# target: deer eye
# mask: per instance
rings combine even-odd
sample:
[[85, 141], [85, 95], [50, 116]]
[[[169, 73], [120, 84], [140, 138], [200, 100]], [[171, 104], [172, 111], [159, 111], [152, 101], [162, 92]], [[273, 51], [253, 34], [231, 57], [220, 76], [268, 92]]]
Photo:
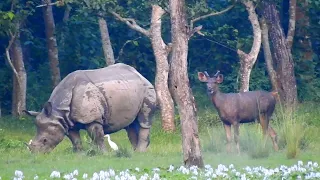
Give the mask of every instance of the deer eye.
[[45, 137], [43, 140], [43, 144], [46, 144], [47, 143], [47, 139]]

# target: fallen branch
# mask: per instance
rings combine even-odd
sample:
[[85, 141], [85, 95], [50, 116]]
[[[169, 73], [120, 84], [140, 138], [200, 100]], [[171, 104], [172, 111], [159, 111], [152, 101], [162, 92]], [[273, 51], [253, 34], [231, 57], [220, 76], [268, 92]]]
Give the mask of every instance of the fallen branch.
[[131, 29], [135, 30], [147, 36], [148, 37], [150, 37], [150, 31], [145, 29], [138, 25], [134, 19], [130, 18], [124, 18], [120, 16], [120, 15], [115, 12], [112, 11], [111, 14], [116, 17], [116, 18], [122, 22], [123, 22], [128, 25]]

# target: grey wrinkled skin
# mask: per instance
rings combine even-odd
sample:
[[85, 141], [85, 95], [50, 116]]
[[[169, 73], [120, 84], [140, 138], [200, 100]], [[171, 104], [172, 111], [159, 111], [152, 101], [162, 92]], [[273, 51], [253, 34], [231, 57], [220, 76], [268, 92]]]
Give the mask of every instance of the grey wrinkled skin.
[[152, 122], [152, 117], [156, 108], [156, 94], [153, 85], [132, 67], [121, 63], [117, 63], [108, 67], [94, 70], [79, 70], [71, 73], [60, 82], [53, 91], [48, 101], [40, 113], [32, 111], [26, 111], [28, 115], [36, 116], [35, 124], [37, 128], [37, 133], [28, 146], [32, 152], [49, 152], [55, 148], [63, 139], [65, 135], [71, 140], [74, 150], [78, 151], [82, 149], [81, 141], [79, 133], [79, 129], [86, 129], [89, 135], [101, 151], [105, 151], [104, 134], [110, 134], [118, 131], [122, 129], [126, 129], [130, 141], [134, 149], [138, 151], [146, 151], [149, 144], [149, 135]]

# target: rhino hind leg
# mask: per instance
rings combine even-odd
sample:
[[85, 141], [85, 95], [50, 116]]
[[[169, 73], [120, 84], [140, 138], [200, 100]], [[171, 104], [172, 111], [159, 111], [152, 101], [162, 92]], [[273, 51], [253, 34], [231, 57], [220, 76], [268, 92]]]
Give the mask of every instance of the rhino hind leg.
[[156, 103], [154, 98], [152, 99], [153, 98], [150, 99], [146, 98], [138, 115], [138, 121], [140, 126], [138, 136], [138, 142], [136, 150], [142, 152], [146, 151], [146, 150], [150, 143], [150, 137], [149, 137], [151, 125], [152, 125], [152, 121], [153, 115], [156, 109]]
[[134, 121], [134, 122], [127, 127], [126, 126], [127, 135], [134, 150], [136, 149], [138, 141], [138, 135], [140, 127], [139, 123], [138, 122], [136, 118]]
[[81, 141], [80, 134], [79, 130], [69, 130], [68, 134], [68, 138], [69, 138], [73, 145], [73, 149], [76, 153], [77, 152], [82, 150], [82, 145]]
[[89, 124], [88, 125], [87, 123], [86, 128], [90, 137], [97, 146], [102, 152], [106, 152], [106, 146], [104, 142], [104, 133], [103, 126], [99, 123], [94, 122]]

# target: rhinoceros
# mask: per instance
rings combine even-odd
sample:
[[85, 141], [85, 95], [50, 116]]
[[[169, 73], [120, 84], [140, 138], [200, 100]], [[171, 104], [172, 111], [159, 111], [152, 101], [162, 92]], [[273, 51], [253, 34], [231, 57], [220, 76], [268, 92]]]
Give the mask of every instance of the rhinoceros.
[[54, 89], [47, 103], [45, 103], [41, 112], [29, 111], [25, 111], [28, 115], [36, 116], [35, 123], [37, 130], [36, 136], [29, 142], [28, 147], [32, 152], [50, 152], [63, 140], [65, 135], [72, 141], [74, 151], [78, 151], [82, 149], [81, 138], [80, 140], [79, 129], [85, 129], [94, 142], [101, 151], [106, 151], [106, 147], [104, 141], [104, 134], [109, 134], [125, 129], [131, 143], [135, 150], [140, 151], [146, 151], [150, 141], [149, 138], [150, 129], [152, 124], [152, 118], [157, 105], [156, 93], [153, 85], [134, 68], [121, 62], [104, 68], [92, 70], [77, 70], [67, 75]]

